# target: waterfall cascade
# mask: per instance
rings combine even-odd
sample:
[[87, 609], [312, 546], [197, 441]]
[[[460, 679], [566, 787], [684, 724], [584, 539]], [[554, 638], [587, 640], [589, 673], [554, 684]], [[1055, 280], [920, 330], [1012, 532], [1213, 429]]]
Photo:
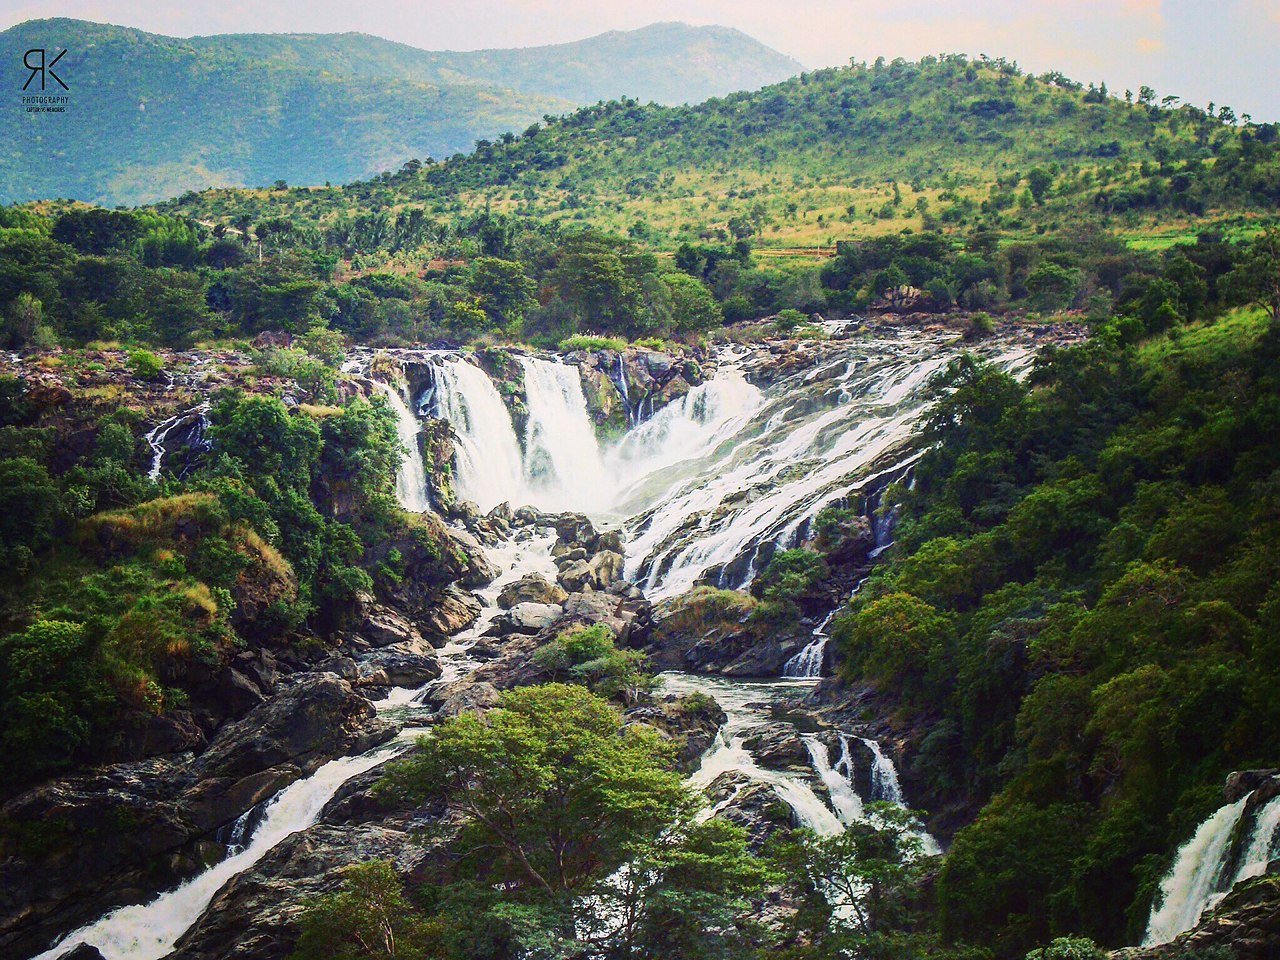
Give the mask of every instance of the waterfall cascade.
[[[924, 384], [955, 352], [939, 338], [849, 341], [839, 356], [800, 373], [782, 374], [765, 390], [750, 384], [739, 355], [723, 353], [717, 376], [647, 417], [632, 411], [633, 428], [617, 443], [602, 449], [594, 431], [577, 367], [534, 357], [521, 357], [528, 414], [522, 443], [501, 393], [484, 371], [457, 353], [424, 353], [434, 383], [427, 398], [430, 415], [449, 420], [456, 437], [455, 482], [459, 495], [486, 511], [501, 503], [586, 512], [625, 525], [628, 535], [627, 575], [655, 599], [676, 594], [706, 579], [737, 588], [747, 584], [771, 550], [795, 545], [819, 510], [902, 471], [912, 456], [895, 454], [925, 407]], [[391, 757], [402, 746], [393, 744], [362, 755], [335, 760], [282, 791], [259, 810], [247, 812], [231, 827], [228, 858], [145, 905], [125, 906], [72, 933], [40, 959], [57, 957], [78, 943], [93, 943], [108, 958], [161, 958], [197, 919], [226, 881], [256, 863], [287, 836], [312, 824], [343, 782]], [[863, 801], [903, 802], [895, 768], [873, 740], [862, 743], [874, 758], [871, 797], [860, 797], [855, 786], [851, 739], [840, 736], [841, 753], [833, 763], [828, 745], [807, 736], [812, 773], [780, 772], [761, 767], [744, 743], [764, 715], [759, 705], [809, 691], [810, 683], [795, 679], [756, 683], [666, 674], [662, 686], [670, 693], [708, 692], [724, 707], [729, 719], [691, 781], [702, 788], [726, 772], [769, 787], [790, 807], [800, 825], [830, 835], [864, 816]], [[485, 605], [480, 620], [441, 651], [446, 685], [468, 667], [467, 647], [490, 625], [501, 587], [534, 570], [554, 579], [556, 571], [550, 554], [554, 533], [490, 548], [502, 575], [479, 594]], [[406, 510], [428, 509], [415, 410], [395, 388], [379, 384], [397, 414], [397, 429], [406, 453], [397, 476], [397, 492]], [[826, 639], [826, 621], [796, 661], [797, 676], [817, 676]], [[424, 689], [394, 691], [377, 708], [412, 715]], [[149, 434], [158, 474], [171, 421]], [[1030, 352], [1018, 347], [992, 357], [1008, 370], [1024, 364]]]
[[1273, 798], [1250, 813], [1248, 823], [1244, 825], [1249, 800], [1247, 796], [1220, 808], [1200, 825], [1192, 836], [1178, 851], [1173, 865], [1162, 882], [1148, 922], [1144, 945], [1165, 944], [1193, 927], [1226, 896], [1237, 883], [1264, 873], [1280, 845], [1280, 797]]
[[97, 921], [75, 931], [33, 960], [53, 960], [77, 944], [89, 943], [97, 947], [106, 960], [159, 960], [169, 954], [178, 938], [189, 929], [226, 881], [252, 866], [288, 836], [313, 824], [340, 786], [349, 779], [389, 759], [405, 747], [405, 742], [396, 742], [365, 754], [330, 761], [310, 776], [287, 787], [271, 800], [243, 848], [185, 883], [147, 903], [115, 909]]
[[390, 385], [374, 380], [374, 384], [386, 397], [396, 417], [397, 433], [402, 450], [401, 462], [396, 475], [397, 495], [401, 504], [406, 510], [421, 513], [430, 509], [427, 491], [426, 473], [419, 443], [420, 423], [399, 391]]
[[166, 442], [173, 433], [184, 428], [189, 428], [192, 446], [202, 448], [206, 446], [204, 438], [205, 418], [210, 405], [205, 402], [161, 422], [145, 435], [145, 439], [152, 452], [152, 462], [147, 474], [152, 481], [158, 481], [162, 471], [164, 459], [168, 452]]

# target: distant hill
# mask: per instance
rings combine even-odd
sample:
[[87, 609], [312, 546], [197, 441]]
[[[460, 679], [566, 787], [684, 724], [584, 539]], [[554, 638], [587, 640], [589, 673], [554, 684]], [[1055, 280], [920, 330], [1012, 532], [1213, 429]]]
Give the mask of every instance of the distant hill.
[[800, 65], [732, 29], [666, 24], [561, 45], [515, 50], [433, 53], [368, 35], [231, 35], [178, 39], [115, 26], [61, 19], [25, 22], [0, 34], [0, 57], [17, 64], [30, 47], [68, 50], [57, 71], [71, 87], [66, 114], [30, 116], [13, 104], [8, 135], [0, 145], [0, 201], [66, 197], [105, 204], [152, 202], [205, 186], [261, 186], [279, 179], [303, 184], [340, 183], [398, 167], [411, 158], [443, 157], [471, 149], [476, 140], [523, 129], [540, 117], [624, 94], [647, 100], [680, 103], [775, 81], [799, 71]]
[[824, 247], [845, 236], [978, 227], [1033, 232], [1099, 221], [1139, 228], [1172, 227], [1271, 212], [1280, 204], [1277, 125], [1238, 126], [1191, 106], [1163, 105], [1146, 89], [1127, 99], [1055, 74], [1025, 76], [1011, 62], [953, 57], [817, 70], [769, 87], [675, 108], [620, 101], [587, 107], [507, 142], [486, 143], [467, 157], [329, 190], [275, 192], [217, 191], [167, 204], [167, 209], [208, 219], [288, 217], [300, 225], [323, 225], [354, 216], [418, 208], [439, 218], [484, 209], [594, 226], [669, 246], [685, 240], [751, 237], [758, 246]]

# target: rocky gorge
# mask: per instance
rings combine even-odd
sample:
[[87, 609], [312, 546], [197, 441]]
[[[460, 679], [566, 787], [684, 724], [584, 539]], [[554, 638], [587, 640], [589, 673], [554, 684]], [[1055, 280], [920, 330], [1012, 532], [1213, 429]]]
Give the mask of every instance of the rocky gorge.
[[[960, 799], [926, 794], [913, 773], [912, 754], [922, 733], [894, 722], [885, 699], [836, 679], [824, 629], [893, 537], [893, 485], [906, 479], [919, 452], [912, 442], [930, 378], [963, 347], [945, 330], [843, 329], [827, 340], [772, 339], [674, 355], [658, 351], [388, 351], [352, 354], [338, 383], [345, 394], [389, 397], [408, 440], [397, 489], [412, 519], [399, 536], [367, 546], [363, 566], [395, 572], [351, 604], [325, 642], [276, 647], [266, 638], [223, 665], [206, 698], [156, 720], [115, 764], [47, 781], [7, 799], [0, 809], [6, 840], [0, 946], [3, 956], [201, 957], [288, 957], [307, 902], [340, 886], [345, 866], [371, 859], [388, 859], [405, 878], [428, 873], [434, 848], [412, 839], [426, 823], [448, 827], [456, 810], [398, 802], [376, 789], [382, 767], [412, 747], [412, 736], [445, 718], [492, 708], [502, 691], [555, 679], [546, 650], [565, 634], [600, 629], [618, 648], [642, 653], [659, 677], [656, 687], [625, 699], [623, 717], [676, 743], [681, 766], [718, 816], [743, 824], [757, 846], [785, 823], [832, 835], [864, 817], [865, 803], [918, 804], [929, 814], [916, 828], [932, 852], [973, 812]], [[201, 394], [244, 377], [237, 361], [192, 357], [184, 374], [144, 392], [150, 418], [173, 426], [147, 434], [155, 470], [181, 473], [208, 450], [198, 409]], [[822, 555], [822, 568], [778, 609], [761, 577], [775, 556], [800, 546]], [[1022, 331], [977, 346], [997, 366], [1019, 374], [1047, 334]], [[1262, 894], [1241, 890], [1215, 905], [1244, 934], [1271, 922]], [[27, 394], [52, 411], [79, 402], [61, 380], [36, 371]], [[270, 603], [247, 591], [237, 608], [246, 637]], [[325, 500], [341, 515], [340, 483], [326, 483]], [[1246, 790], [1258, 819], [1265, 783]], [[838, 522], [815, 528], [823, 511], [836, 511]]]

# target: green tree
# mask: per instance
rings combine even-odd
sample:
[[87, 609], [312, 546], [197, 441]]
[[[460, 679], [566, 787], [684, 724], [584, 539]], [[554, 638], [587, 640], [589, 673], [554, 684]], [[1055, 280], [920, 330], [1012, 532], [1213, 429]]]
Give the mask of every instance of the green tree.
[[651, 731], [624, 724], [618, 711], [580, 686], [551, 684], [505, 692], [498, 708], [482, 716], [465, 715], [447, 721], [429, 738], [420, 739], [417, 755], [399, 764], [391, 777], [393, 788], [415, 798], [444, 797], [470, 818], [457, 847], [460, 856], [492, 883], [507, 882], [553, 895], [584, 889], [600, 870], [614, 870], [631, 857], [637, 838], [658, 836], [668, 826], [689, 816], [696, 804], [679, 775], [667, 769], [671, 749]]
[[403, 885], [392, 864], [386, 861], [373, 861], [344, 868], [342, 890], [317, 899], [308, 905], [300, 920], [302, 932], [293, 954], [293, 960], [428, 960], [444, 956], [438, 924], [434, 924], [417, 911], [405, 896]]

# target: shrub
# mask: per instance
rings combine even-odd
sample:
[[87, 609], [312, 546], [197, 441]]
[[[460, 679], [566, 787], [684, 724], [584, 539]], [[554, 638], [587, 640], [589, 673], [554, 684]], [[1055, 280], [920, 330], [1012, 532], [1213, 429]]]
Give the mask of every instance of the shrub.
[[154, 382], [159, 380], [163, 375], [165, 364], [162, 358], [147, 350], [131, 350], [128, 355], [128, 364], [131, 374], [138, 379]]

